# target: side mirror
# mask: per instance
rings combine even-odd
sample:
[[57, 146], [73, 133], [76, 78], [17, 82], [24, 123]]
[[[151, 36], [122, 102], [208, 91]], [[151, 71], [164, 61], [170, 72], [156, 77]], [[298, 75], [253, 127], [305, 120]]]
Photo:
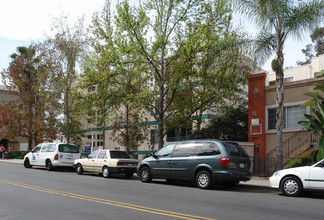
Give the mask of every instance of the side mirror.
[[157, 156], [156, 154], [152, 152], [152, 156], [156, 159], [158, 158], [158, 154]]

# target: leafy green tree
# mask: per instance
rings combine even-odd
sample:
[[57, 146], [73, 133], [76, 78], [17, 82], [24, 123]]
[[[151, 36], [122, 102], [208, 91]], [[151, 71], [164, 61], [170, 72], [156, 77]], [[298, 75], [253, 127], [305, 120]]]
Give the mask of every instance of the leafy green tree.
[[[298, 123], [308, 130], [310, 132], [316, 135], [320, 135], [321, 137], [318, 143], [317, 143], [319, 150], [317, 155], [317, 159], [318, 161], [322, 159], [324, 159], [324, 132], [323, 134], [324, 128], [324, 98], [320, 93], [316, 92], [308, 92], [304, 94], [312, 98], [313, 99], [303, 104], [302, 106], [309, 106], [314, 114], [315, 115], [305, 114], [305, 119], [306, 117], [307, 121], [299, 121]], [[324, 92], [324, 84], [317, 84], [314, 89], [315, 90], [319, 90], [323, 92]], [[317, 74], [317, 78], [322, 77], [324, 76], [324, 70], [323, 70]]]
[[[227, 99], [231, 99], [234, 94], [246, 80], [245, 74], [238, 74], [241, 59], [240, 36], [231, 29], [231, 11], [225, 0], [215, 1], [179, 1], [149, 0], [130, 7], [129, 1], [123, 1], [117, 5], [117, 9], [115, 17], [111, 15], [109, 3], [105, 8], [101, 15], [97, 14], [93, 23], [93, 31], [96, 41], [93, 46], [98, 54], [95, 61], [98, 71], [104, 70], [109, 77], [110, 89], [108, 93], [115, 94], [109, 103], [126, 103], [141, 109], [146, 113], [147, 119], [151, 116], [158, 125], [158, 148], [163, 147], [163, 139], [169, 128], [176, 127], [188, 122], [197, 111], [201, 110], [201, 114], [206, 109]], [[184, 100], [182, 91], [188, 91]], [[121, 99], [119, 94], [123, 94]]]
[[282, 148], [282, 133], [284, 118], [284, 86], [283, 82], [284, 76], [283, 68], [284, 64], [284, 56], [283, 51], [284, 45], [288, 37], [301, 38], [306, 31], [312, 31], [316, 26], [320, 24], [323, 18], [323, 9], [324, 5], [322, 0], [299, 1], [293, 0], [234, 0], [235, 6], [237, 7], [238, 11], [245, 15], [257, 25], [261, 30], [257, 37], [256, 42], [257, 42], [256, 53], [258, 58], [261, 63], [265, 62], [275, 51], [276, 57], [272, 62], [272, 68], [276, 74], [276, 84], [277, 90], [276, 107], [276, 117], [277, 121], [276, 125], [277, 135], [277, 147], [278, 169], [281, 169], [283, 165]]
[[324, 27], [320, 27], [322, 28], [316, 28], [312, 34], [310, 36], [314, 45], [310, 44], [307, 44], [305, 49], [302, 49], [303, 54], [305, 54], [306, 61], [298, 61], [297, 64], [299, 65], [310, 64], [313, 57], [318, 56], [322, 54], [324, 54]]
[[58, 95], [55, 88], [53, 86], [57, 80], [61, 77], [57, 70], [57, 66], [48, 57], [48, 51], [43, 48], [41, 44], [38, 44], [27, 47], [17, 47], [17, 53], [11, 55], [12, 60], [8, 69], [1, 72], [5, 84], [9, 91], [13, 92], [18, 96], [17, 100], [2, 103], [2, 109], [5, 109], [5, 113], [0, 117], [1, 123], [1, 129], [10, 137], [14, 135], [28, 138], [28, 148], [31, 149], [33, 140], [35, 145], [44, 139], [55, 139], [58, 132], [58, 127], [57, 118], [60, 109]]
[[246, 105], [242, 104], [236, 107], [234, 106], [228, 106], [223, 109], [222, 114], [217, 115], [211, 122], [209, 126], [200, 130], [195, 131], [189, 138], [196, 139], [210, 139], [210, 138], [223, 140], [242, 141], [248, 141], [248, 110]]

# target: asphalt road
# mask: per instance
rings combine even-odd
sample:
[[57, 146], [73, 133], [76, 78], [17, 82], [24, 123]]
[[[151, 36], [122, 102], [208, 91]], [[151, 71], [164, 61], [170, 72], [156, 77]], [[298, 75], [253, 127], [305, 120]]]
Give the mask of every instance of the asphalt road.
[[121, 220], [164, 219], [189, 219], [193, 220], [200, 219], [285, 219], [323, 219], [324, 194], [314, 193], [297, 198], [289, 198], [281, 195], [279, 191], [267, 188], [242, 185], [229, 189], [218, 187], [208, 190], [201, 190], [189, 183], [176, 183], [170, 184], [163, 181], [155, 181], [151, 183], [142, 183], [135, 177], [127, 179], [123, 176], [116, 176], [110, 179], [106, 179], [95, 174], [78, 175], [70, 170], [48, 171], [42, 168], [25, 169], [22, 165], [0, 163], [0, 220], [22, 219], [27, 220], [76, 219], [80, 220], [85, 219]]

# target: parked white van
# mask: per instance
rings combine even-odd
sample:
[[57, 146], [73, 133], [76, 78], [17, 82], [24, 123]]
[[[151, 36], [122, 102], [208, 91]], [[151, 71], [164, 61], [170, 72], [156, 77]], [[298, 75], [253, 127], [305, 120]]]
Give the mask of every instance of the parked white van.
[[38, 145], [30, 152], [25, 155], [24, 160], [24, 164], [25, 168], [30, 168], [33, 166], [45, 166], [47, 170], [53, 170], [54, 167], [73, 167], [73, 161], [76, 159], [80, 159], [80, 155], [79, 150], [77, 146], [70, 144], [62, 143], [58, 143], [52, 142], [54, 143], [42, 143]]

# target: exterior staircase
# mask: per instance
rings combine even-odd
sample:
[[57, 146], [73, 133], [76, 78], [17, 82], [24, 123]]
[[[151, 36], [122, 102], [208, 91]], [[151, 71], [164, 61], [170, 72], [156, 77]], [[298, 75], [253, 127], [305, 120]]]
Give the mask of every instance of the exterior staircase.
[[[304, 128], [299, 131], [283, 142], [282, 146], [283, 162], [283, 166], [288, 161], [298, 154], [306, 151], [313, 147], [313, 142], [320, 139], [320, 136], [314, 135], [309, 132], [305, 129]], [[277, 147], [265, 155], [264, 162], [265, 166], [265, 175], [268, 176], [272, 174], [276, 170], [277, 162]]]

